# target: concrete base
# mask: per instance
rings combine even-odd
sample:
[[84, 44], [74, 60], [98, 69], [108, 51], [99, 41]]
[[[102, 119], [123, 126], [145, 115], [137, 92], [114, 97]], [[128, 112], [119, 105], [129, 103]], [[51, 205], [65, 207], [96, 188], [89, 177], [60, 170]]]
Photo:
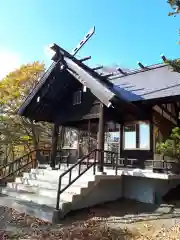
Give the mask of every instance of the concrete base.
[[57, 224], [59, 223], [62, 218], [64, 218], [65, 215], [64, 214], [61, 210], [54, 210], [52, 219], [52, 223]]
[[163, 203], [162, 197], [172, 188], [173, 188], [180, 184], [180, 180], [178, 179], [175, 180], [159, 179], [146, 178], [142, 177], [124, 176], [123, 183], [124, 189], [124, 193], [122, 194], [126, 197], [125, 198], [139, 201], [144, 203], [159, 204]]
[[[14, 183], [8, 183], [6, 187], [2, 187], [1, 192], [7, 196], [0, 197], [0, 204], [17, 209], [17, 210], [43, 219], [48, 219], [48, 221], [58, 222], [70, 211], [94, 206], [95, 205], [119, 199], [123, 197], [146, 203], [160, 203], [161, 197], [171, 188], [180, 184], [180, 179], [173, 179], [169, 180], [173, 176], [157, 173], [156, 174], [149, 170], [131, 169], [119, 169], [117, 177], [115, 174], [115, 170], [111, 168], [105, 167], [104, 172], [100, 172], [96, 171], [96, 176], [93, 175], [93, 168], [90, 169], [77, 180], [67, 189], [60, 195], [60, 210], [55, 210], [59, 177], [68, 168], [66, 164], [60, 168], [62, 169], [53, 170], [47, 166], [46, 169], [31, 169], [31, 173], [24, 173], [22, 177], [17, 177]], [[69, 180], [69, 176], [68, 174], [62, 178], [62, 188], [68, 185]], [[72, 179], [78, 176], [78, 167], [72, 170]]]

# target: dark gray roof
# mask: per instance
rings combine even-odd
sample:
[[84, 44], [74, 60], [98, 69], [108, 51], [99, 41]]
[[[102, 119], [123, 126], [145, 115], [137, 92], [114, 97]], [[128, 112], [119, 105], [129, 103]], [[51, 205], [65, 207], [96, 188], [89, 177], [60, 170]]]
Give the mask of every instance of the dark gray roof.
[[155, 65], [146, 70], [143, 70], [128, 72], [128, 76], [120, 75], [110, 79], [113, 84], [117, 92], [130, 101], [148, 100], [152, 99], [168, 97], [173, 96], [180, 95], [180, 73], [174, 72], [170, 66], [163, 64], [158, 64], [160, 65]]

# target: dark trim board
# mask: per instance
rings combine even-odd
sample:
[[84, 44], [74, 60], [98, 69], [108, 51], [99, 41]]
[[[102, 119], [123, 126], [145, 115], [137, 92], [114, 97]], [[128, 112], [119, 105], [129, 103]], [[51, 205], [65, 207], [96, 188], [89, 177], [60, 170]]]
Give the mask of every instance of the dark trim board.
[[156, 98], [152, 99], [144, 100], [137, 101], [136, 104], [143, 105], [147, 105], [166, 104], [174, 102], [176, 102], [180, 101], [180, 93], [179, 91], [179, 95], [169, 96]]

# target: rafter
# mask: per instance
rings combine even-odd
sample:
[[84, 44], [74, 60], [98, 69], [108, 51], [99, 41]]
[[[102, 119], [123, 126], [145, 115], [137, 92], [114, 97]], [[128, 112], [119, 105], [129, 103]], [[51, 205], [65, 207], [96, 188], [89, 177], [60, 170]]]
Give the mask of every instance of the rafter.
[[165, 106], [159, 105], [157, 105], [153, 107], [153, 110], [160, 114], [162, 116], [166, 119], [170, 121], [171, 122], [176, 125], [178, 124], [177, 121], [176, 117], [171, 113], [173, 112], [171, 112], [164, 107]]
[[83, 62], [91, 59], [91, 56], [87, 56], [87, 57], [81, 59], [78, 61]]

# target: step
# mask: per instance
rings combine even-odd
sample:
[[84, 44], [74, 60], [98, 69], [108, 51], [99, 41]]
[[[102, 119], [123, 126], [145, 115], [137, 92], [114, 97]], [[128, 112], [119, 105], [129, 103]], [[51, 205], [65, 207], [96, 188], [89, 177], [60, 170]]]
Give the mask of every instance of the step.
[[44, 206], [46, 205], [41, 205], [31, 202], [24, 201], [10, 196], [0, 196], [0, 204], [1, 206], [5, 206], [9, 208], [15, 209], [17, 211], [21, 213], [24, 213], [28, 215], [33, 216], [42, 220], [52, 222], [53, 213], [54, 211], [54, 207]]
[[[32, 167], [31, 172], [46, 172], [44, 171], [48, 172], [48, 171], [53, 173], [54, 172], [62, 171], [63, 172], [67, 170], [73, 166], [72, 164], [71, 166], [67, 167], [68, 166], [63, 166], [54, 170], [52, 170], [51, 168], [41, 169], [37, 168], [33, 168]], [[79, 165], [75, 166], [72, 170], [73, 171], [78, 171], [79, 169]], [[87, 169], [87, 166], [85, 165], [81, 165], [81, 169], [83, 170]], [[90, 167], [89, 170], [92, 170], [93, 168], [94, 167]]]
[[[28, 173], [31, 175], [43, 175], [56, 177], [58, 178], [62, 173], [63, 175], [65, 171], [63, 170], [43, 170], [45, 171], [40, 170], [32, 169], [32, 171]], [[93, 169], [88, 169], [90, 170], [87, 170], [84, 174], [90, 175], [93, 174]], [[79, 170], [78, 169], [74, 169], [70, 172], [73, 174], [77, 174], [77, 175], [79, 174]], [[69, 172], [67, 172], [66, 174], [68, 177], [69, 173]], [[81, 169], [81, 173], [83, 170], [84, 169]]]
[[[22, 200], [29, 202], [33, 202], [40, 205], [46, 205], [51, 207], [55, 207], [56, 203], [56, 195], [54, 196], [43, 196], [36, 194], [28, 192], [24, 191], [26, 192], [15, 191], [7, 189], [3, 189], [2, 192], [2, 194], [10, 196], [17, 199]], [[66, 193], [62, 193], [61, 196], [61, 204], [67, 202], [71, 202], [74, 194]]]
[[[62, 169], [58, 170], [44, 169], [46, 170], [38, 169], [31, 169], [31, 172], [29, 173], [32, 177], [33, 173], [35, 175], [43, 175], [54, 178], [59, 178], [60, 175], [64, 173], [64, 170]], [[106, 173], [111, 175], [115, 175], [115, 169], [112, 168], [114, 167], [104, 167], [104, 172], [106, 172]], [[94, 171], [93, 168], [90, 168], [90, 169], [86, 171], [83, 175], [94, 175]], [[75, 175], [75, 174], [78, 175], [78, 170], [79, 172], [78, 168], [76, 168], [72, 170], [72, 174]], [[97, 167], [96, 166], [96, 170], [95, 174], [98, 174], [99, 172]], [[121, 169], [118, 170], [121, 175], [123, 170], [123, 169], [119, 170]], [[67, 177], [69, 176], [69, 173], [68, 173], [64, 176]], [[82, 168], [81, 172], [83, 170]]]
[[[29, 181], [30, 180], [38, 180], [47, 182], [56, 183], [56, 185], [59, 181], [59, 177], [54, 176], [42, 175], [38, 175], [26, 173], [24, 173], [22, 179]], [[95, 178], [95, 176], [91, 174], [87, 175], [88, 174], [85, 174], [81, 176], [80, 175], [79, 179], [76, 180], [76, 183], [85, 182], [86, 182]], [[69, 181], [69, 175], [65, 176], [62, 177], [62, 183], [68, 183]], [[72, 174], [71, 177], [72, 180], [78, 176], [77, 174]], [[15, 181], [16, 183], [16, 180]]]
[[[27, 185], [20, 183], [8, 183], [6, 188], [11, 189], [25, 191], [35, 192], [33, 193], [44, 191], [50, 193], [51, 191], [56, 194], [57, 194], [57, 192], [58, 186], [55, 187], [57, 188], [47, 188], [34, 185]], [[83, 183], [85, 184], [79, 185], [75, 184], [70, 186], [69, 188], [64, 191], [69, 192], [76, 194], [79, 194], [81, 190], [80, 190], [82, 187], [85, 188], [88, 186], [88, 183]], [[62, 186], [61, 184], [61, 189], [67, 186], [68, 185], [63, 184]]]
[[[59, 176], [62, 174], [57, 175], [55, 173], [54, 175], [50, 174], [43, 174], [29, 173], [25, 172], [24, 174], [23, 172], [23, 177], [29, 179], [41, 179], [46, 180], [57, 181], [59, 180]], [[84, 178], [91, 177], [95, 176], [91, 173], [86, 173], [82, 175], [81, 175], [79, 179], [82, 178], [80, 179]], [[77, 173], [72, 172], [71, 175], [71, 178], [75, 178], [79, 176], [79, 174]], [[69, 176], [69, 174], [67, 174], [63, 176], [62, 179], [69, 179], [70, 174]]]
[[[22, 182], [21, 178], [16, 178], [16, 182], [13, 184], [21, 184], [25, 186], [29, 186], [38, 187], [49, 189], [56, 190], [58, 187], [58, 183], [54, 183], [46, 181], [37, 180], [27, 180], [25, 183]], [[85, 182], [75, 182], [67, 189], [77, 188], [83, 186], [81, 187], [86, 187], [88, 185], [88, 181], [83, 181]], [[62, 187], [67, 186], [67, 182], [65, 183], [62, 182], [61, 188], [64, 188]], [[28, 185], [27, 182], [27, 181], [28, 181]]]
[[18, 177], [15, 179], [15, 183], [21, 183], [25, 185], [30, 185], [34, 186], [43, 187], [50, 189], [54, 189], [58, 187], [58, 183], [57, 181], [55, 182], [46, 181], [42, 180], [30, 179], [32, 180], [28, 179], [25, 179], [21, 177]]
[[[37, 174], [41, 174], [41, 175], [45, 174], [56, 175], [60, 176], [59, 175], [64, 173], [66, 170], [62, 169], [54, 170], [50, 170], [44, 169], [46, 170], [37, 169], [33, 169], [29, 172], [32, 174], [32, 173]], [[77, 168], [75, 168], [71, 170], [71, 172], [76, 173], [80, 172], [79, 171], [79, 169]], [[89, 172], [93, 173], [93, 168], [92, 170], [91, 168], [87, 170], [86, 173]], [[87, 169], [81, 168], [81, 172], [85, 170]], [[68, 175], [68, 172], [67, 173]]]

